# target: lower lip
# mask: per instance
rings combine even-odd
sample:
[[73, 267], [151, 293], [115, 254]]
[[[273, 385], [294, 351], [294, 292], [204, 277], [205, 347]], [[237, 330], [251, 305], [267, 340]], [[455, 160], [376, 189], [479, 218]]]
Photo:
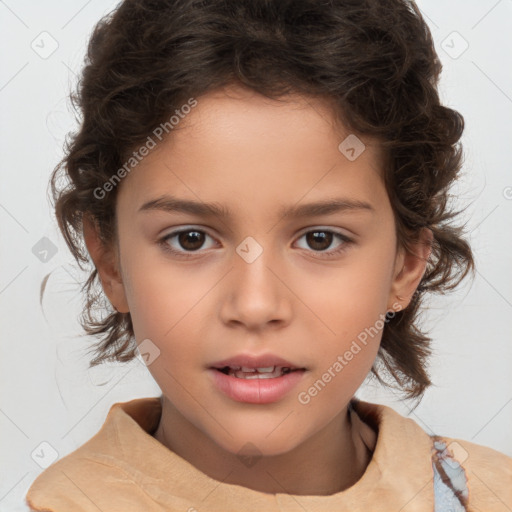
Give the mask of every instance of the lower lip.
[[209, 369], [213, 379], [214, 385], [222, 392], [230, 398], [239, 402], [262, 404], [275, 402], [283, 398], [302, 378], [305, 370], [297, 370], [283, 375], [279, 377], [263, 379], [244, 379], [231, 376], [214, 369]]

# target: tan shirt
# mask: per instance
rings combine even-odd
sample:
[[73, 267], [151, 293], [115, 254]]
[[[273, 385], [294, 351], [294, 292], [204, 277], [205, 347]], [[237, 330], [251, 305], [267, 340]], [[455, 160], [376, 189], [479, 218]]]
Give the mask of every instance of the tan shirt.
[[[359, 435], [373, 455], [362, 477], [352, 486], [340, 492], [326, 496], [275, 494], [268, 494], [237, 485], [218, 482], [202, 472], [152, 437], [160, 421], [161, 405], [159, 396], [113, 404], [100, 431], [76, 450], [57, 461], [38, 476], [29, 489], [25, 499], [32, 510], [56, 512], [130, 512], [134, 511], [153, 512], [171, 511], [182, 512], [251, 512], [255, 511], [274, 512], [339, 512], [344, 510], [354, 512], [402, 512], [442, 510], [434, 491], [433, 440], [453, 448], [454, 459], [444, 457], [446, 473], [453, 473], [467, 511], [510, 512], [512, 508], [512, 458], [492, 449], [462, 440], [437, 437], [433, 439], [413, 420], [402, 416], [389, 407], [356, 400], [350, 412], [350, 420], [357, 423]], [[458, 457], [464, 469], [457, 468]]]

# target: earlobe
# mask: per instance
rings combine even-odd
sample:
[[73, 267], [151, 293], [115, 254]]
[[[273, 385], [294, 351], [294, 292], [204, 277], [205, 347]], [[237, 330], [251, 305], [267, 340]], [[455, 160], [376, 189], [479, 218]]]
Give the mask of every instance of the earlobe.
[[83, 233], [85, 244], [97, 270], [100, 281], [104, 292], [113, 306], [118, 312], [125, 313], [129, 313], [129, 308], [127, 302], [123, 283], [114, 248], [107, 247], [101, 239], [95, 221], [90, 217], [84, 214], [83, 219]]
[[397, 263], [388, 301], [388, 308], [396, 310], [397, 308], [389, 305], [390, 303], [396, 306], [398, 301], [400, 311], [405, 309], [409, 304], [425, 272], [427, 263], [431, 253], [433, 238], [433, 234], [431, 230], [427, 228], [423, 228], [418, 241], [413, 245], [414, 255], [402, 248], [400, 253], [397, 259]]

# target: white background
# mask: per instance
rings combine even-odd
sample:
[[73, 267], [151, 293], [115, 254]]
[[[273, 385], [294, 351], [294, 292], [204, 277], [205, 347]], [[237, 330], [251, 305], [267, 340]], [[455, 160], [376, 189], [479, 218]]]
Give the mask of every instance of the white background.
[[[161, 393], [144, 366], [137, 362], [88, 370], [86, 350], [92, 341], [81, 335], [77, 318], [82, 303], [77, 280], [83, 279], [58, 232], [46, 193], [49, 175], [61, 156], [65, 134], [76, 127], [66, 99], [80, 69], [88, 38], [95, 23], [117, 3], [105, 1], [34, 2], [9, 0], [0, 2], [1, 65], [0, 70], [1, 152], [0, 223], [1, 388], [0, 415], [0, 511], [26, 510], [22, 501], [33, 479], [43, 470], [30, 455], [45, 440], [63, 457], [98, 432], [112, 403]], [[512, 328], [509, 321], [512, 315], [512, 102], [512, 0], [431, 0], [418, 3], [431, 29], [444, 67], [440, 89], [443, 103], [460, 111], [466, 120], [464, 178], [454, 190], [459, 196], [460, 205], [470, 205], [467, 211], [471, 242], [475, 253], [478, 273], [472, 286], [469, 280], [456, 294], [433, 297], [424, 321], [435, 340], [430, 372], [435, 386], [429, 389], [420, 405], [411, 414], [407, 404], [397, 400], [395, 394], [369, 382], [357, 394], [363, 399], [388, 405], [417, 421], [424, 430], [489, 446], [512, 456]], [[43, 263], [31, 250], [45, 236], [57, 247], [57, 253]], [[46, 30], [59, 45], [53, 54], [44, 59], [30, 47], [45, 37], [45, 49], [51, 48], [51, 39], [40, 33]], [[39, 295], [41, 280], [50, 273], [42, 308]], [[465, 40], [469, 47], [457, 57]]]

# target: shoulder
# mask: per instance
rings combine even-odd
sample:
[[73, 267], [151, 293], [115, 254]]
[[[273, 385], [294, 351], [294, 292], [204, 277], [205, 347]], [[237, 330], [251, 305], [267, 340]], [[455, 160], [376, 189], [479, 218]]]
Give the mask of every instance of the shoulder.
[[459, 489], [466, 488], [465, 495], [470, 509], [481, 510], [488, 512], [503, 512], [512, 510], [512, 458], [494, 449], [464, 440], [441, 436], [433, 436], [434, 445], [441, 451], [440, 461], [447, 475], [457, 475], [460, 470]]
[[[155, 398], [146, 398], [112, 405], [102, 428], [91, 438], [72, 452], [62, 457], [42, 472], [31, 485], [25, 497], [26, 503], [32, 510], [58, 512], [72, 510], [78, 512], [105, 510], [115, 510], [120, 499], [129, 500], [123, 511], [150, 509], [143, 504], [144, 498], [139, 482], [142, 477], [144, 450], [148, 445], [146, 428], [152, 429], [159, 413], [159, 400]], [[130, 464], [128, 459], [133, 459], [134, 452], [136, 461]]]
[[[442, 483], [448, 486], [467, 509], [472, 511], [481, 510], [487, 512], [510, 512], [512, 508], [512, 458], [505, 454], [491, 448], [460, 439], [437, 435], [431, 436], [411, 418], [403, 416], [390, 407], [363, 401], [356, 399], [353, 405], [361, 420], [365, 421], [377, 434], [376, 443], [371, 438], [367, 445], [372, 451], [375, 447], [374, 458], [381, 456], [381, 466], [386, 467], [397, 475], [402, 475], [398, 462], [389, 456], [390, 453], [400, 453], [409, 461], [407, 479], [416, 474], [421, 481], [429, 473], [433, 478], [434, 492], [444, 489]], [[459, 506], [449, 510], [459, 510]]]
[[98, 492], [102, 492], [97, 483], [102, 482], [106, 484], [114, 478], [122, 476], [122, 470], [113, 464], [109, 464], [108, 457], [102, 460], [91, 455], [87, 442], [86, 443], [75, 451], [60, 459], [42, 472], [31, 485], [25, 497], [27, 505], [33, 510], [58, 512], [68, 510], [79, 512], [98, 510], [96, 503]]
[[25, 496], [25, 500], [31, 511], [48, 512], [92, 512], [118, 510], [125, 512], [138, 512], [142, 510], [146, 512], [160, 511], [163, 509], [156, 504], [148, 494], [148, 490], [144, 483], [144, 474], [137, 472], [122, 460], [108, 455], [97, 454], [93, 456], [78, 449], [70, 455], [64, 457], [42, 472], [34, 481]]

